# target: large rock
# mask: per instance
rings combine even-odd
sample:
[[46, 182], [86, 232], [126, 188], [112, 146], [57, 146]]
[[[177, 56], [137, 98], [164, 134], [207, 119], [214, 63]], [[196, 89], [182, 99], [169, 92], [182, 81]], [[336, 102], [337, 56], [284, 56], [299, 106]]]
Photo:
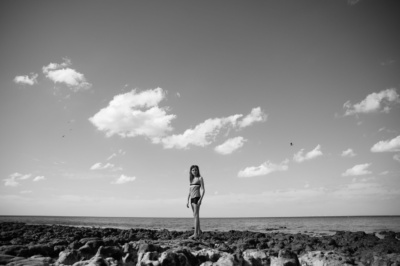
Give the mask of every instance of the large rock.
[[262, 250], [250, 249], [243, 252], [244, 265], [247, 266], [269, 266], [271, 262], [269, 257], [268, 257], [266, 252]]
[[351, 259], [351, 258], [344, 254], [333, 251], [324, 252], [320, 251], [313, 251], [305, 254], [299, 257], [300, 264], [303, 266], [338, 266], [347, 265], [349, 266], [354, 264], [354, 263]]
[[55, 265], [71, 265], [75, 263], [76, 262], [80, 261], [80, 257], [78, 252], [75, 250], [66, 250], [61, 252], [60, 252], [59, 256], [56, 262], [55, 261]]
[[279, 251], [278, 257], [271, 257], [271, 266], [300, 266], [300, 264], [297, 256], [294, 252], [284, 249], [283, 249]]
[[50, 264], [52, 261], [52, 259], [50, 257], [34, 256], [33, 257], [25, 259], [18, 260], [13, 262], [10, 262], [6, 265], [9, 266], [50, 266]]

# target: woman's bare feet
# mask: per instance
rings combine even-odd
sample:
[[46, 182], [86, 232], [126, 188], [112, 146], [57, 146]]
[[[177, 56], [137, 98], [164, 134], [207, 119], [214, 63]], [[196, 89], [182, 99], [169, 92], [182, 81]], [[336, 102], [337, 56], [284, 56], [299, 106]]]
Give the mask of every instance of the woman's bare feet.
[[199, 237], [197, 235], [193, 235], [188, 238], [190, 239], [194, 239]]

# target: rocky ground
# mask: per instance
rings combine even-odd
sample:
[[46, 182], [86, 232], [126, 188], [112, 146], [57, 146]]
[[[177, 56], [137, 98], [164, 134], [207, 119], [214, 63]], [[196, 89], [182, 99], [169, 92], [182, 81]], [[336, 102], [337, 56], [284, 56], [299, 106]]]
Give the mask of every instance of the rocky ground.
[[41, 266], [48, 265], [101, 266], [106, 265], [145, 266], [215, 266], [219, 265], [240, 266], [258, 266], [262, 265], [281, 266], [334, 266], [338, 265], [383, 266], [393, 266], [400, 265], [400, 233], [390, 232], [380, 232], [379, 237], [374, 234], [367, 234], [363, 232], [350, 232], [338, 231], [335, 235], [317, 237], [304, 234], [286, 234], [268, 231], [261, 233], [245, 231], [213, 232], [204, 232], [200, 240], [189, 240], [188, 237], [194, 232], [190, 231], [185, 232], [162, 230], [134, 229], [126, 230], [112, 228], [74, 227], [55, 225], [30, 225], [22, 223], [0, 223], [0, 265], [16, 266], [22, 265]]

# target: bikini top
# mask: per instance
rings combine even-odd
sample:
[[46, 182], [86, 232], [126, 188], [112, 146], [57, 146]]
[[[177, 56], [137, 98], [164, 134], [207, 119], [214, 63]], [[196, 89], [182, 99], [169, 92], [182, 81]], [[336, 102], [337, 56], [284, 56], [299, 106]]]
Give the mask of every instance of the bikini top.
[[199, 182], [199, 183], [190, 184], [190, 186], [201, 186], [200, 179], [201, 178], [197, 178]]

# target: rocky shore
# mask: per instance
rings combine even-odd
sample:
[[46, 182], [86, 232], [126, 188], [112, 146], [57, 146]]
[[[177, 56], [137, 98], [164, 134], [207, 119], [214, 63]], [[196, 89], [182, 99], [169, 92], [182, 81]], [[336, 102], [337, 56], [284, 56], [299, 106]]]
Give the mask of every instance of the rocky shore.
[[8, 223], [0, 223], [0, 265], [17, 266], [23, 265], [34, 266], [56, 265], [93, 266], [119, 265], [132, 266], [220, 266], [259, 266], [263, 265], [280, 266], [334, 266], [338, 265], [383, 266], [393, 266], [400, 265], [400, 232], [379, 232], [379, 234], [367, 234], [363, 232], [356, 232], [338, 231], [334, 235], [317, 237], [304, 234], [286, 234], [268, 231], [264, 233], [245, 231], [215, 232], [217, 231], [203, 232], [200, 240], [188, 240], [193, 231], [172, 231], [164, 230], [132, 229], [126, 230], [113, 228], [75, 227], [55, 225], [32, 225], [21, 223]]

